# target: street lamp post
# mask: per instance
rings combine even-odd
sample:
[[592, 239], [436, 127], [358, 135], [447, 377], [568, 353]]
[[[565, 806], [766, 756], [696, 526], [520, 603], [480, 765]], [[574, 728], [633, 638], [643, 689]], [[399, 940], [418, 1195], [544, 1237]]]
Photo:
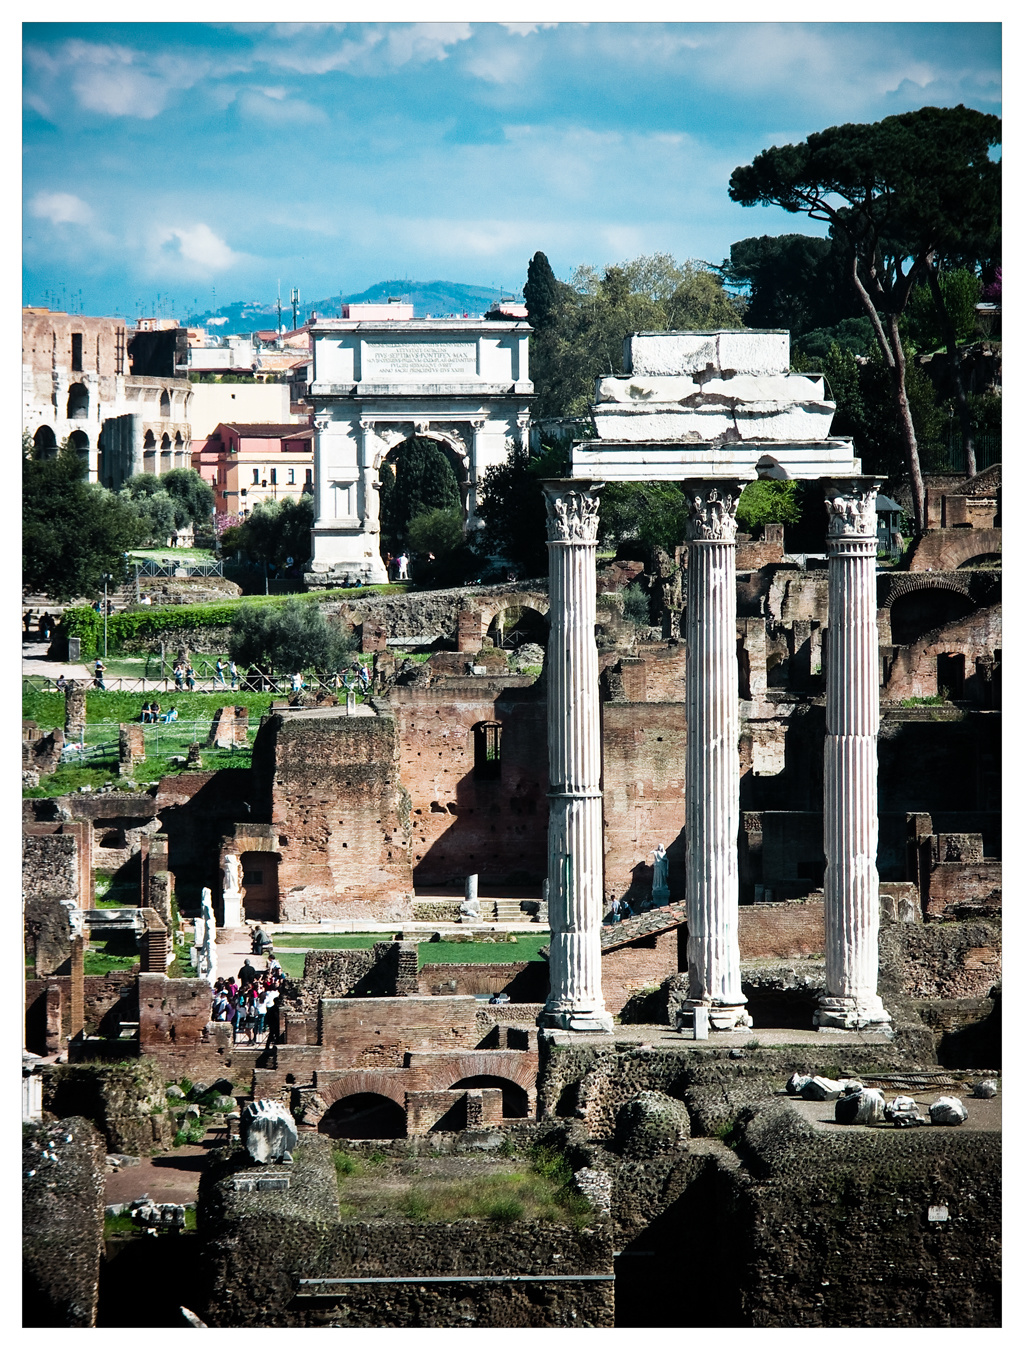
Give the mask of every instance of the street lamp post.
[[103, 578], [104, 590], [103, 613], [103, 629], [104, 633], [103, 646], [103, 651], [104, 661], [106, 661], [108, 652], [108, 619], [107, 588], [110, 578], [108, 574], [104, 574]]

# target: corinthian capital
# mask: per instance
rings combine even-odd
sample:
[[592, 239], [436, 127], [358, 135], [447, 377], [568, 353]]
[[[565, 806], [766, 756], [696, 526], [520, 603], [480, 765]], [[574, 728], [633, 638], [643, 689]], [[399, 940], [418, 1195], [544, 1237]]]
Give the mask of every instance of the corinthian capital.
[[829, 480], [824, 484], [826, 509], [828, 517], [827, 535], [831, 539], [854, 538], [874, 538], [877, 533], [877, 522], [875, 504], [879, 481], [872, 479]]
[[548, 541], [555, 543], [596, 543], [599, 520], [599, 499], [590, 489], [592, 485], [586, 481], [574, 482], [570, 480], [543, 483], [547, 512], [547, 525]]
[[699, 481], [684, 484], [683, 488], [688, 500], [690, 509], [686, 536], [692, 541], [707, 541], [734, 544], [736, 536], [736, 510], [742, 486], [739, 482], [725, 481], [720, 483]]

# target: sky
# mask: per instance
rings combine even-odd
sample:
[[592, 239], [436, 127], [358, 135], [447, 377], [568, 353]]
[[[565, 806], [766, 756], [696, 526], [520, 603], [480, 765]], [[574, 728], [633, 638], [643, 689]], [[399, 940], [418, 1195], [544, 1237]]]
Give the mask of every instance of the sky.
[[162, 313], [180, 318], [238, 300], [267, 303], [299, 286], [304, 302], [398, 278], [447, 280], [521, 291], [529, 258], [541, 249], [563, 279], [580, 263], [599, 267], [656, 251], [719, 264], [734, 241], [751, 235], [822, 231], [821, 226], [774, 208], [740, 208], [727, 198], [730, 172], [770, 145], [792, 143], [837, 122], [867, 121], [932, 104], [1002, 111], [999, 23], [859, 23], [459, 22], [308, 23], [28, 23], [24, 24], [24, 302], [99, 314]]

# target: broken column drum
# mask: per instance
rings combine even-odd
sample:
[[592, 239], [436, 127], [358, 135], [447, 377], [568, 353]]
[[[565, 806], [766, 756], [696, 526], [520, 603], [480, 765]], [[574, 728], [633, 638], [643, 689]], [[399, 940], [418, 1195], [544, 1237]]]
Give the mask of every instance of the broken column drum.
[[596, 640], [596, 550], [599, 502], [588, 479], [544, 482], [548, 526], [550, 627], [546, 661], [549, 774], [548, 885], [551, 938], [549, 962], [550, 994], [541, 1017], [542, 1025], [580, 1031], [611, 1031], [612, 1021], [604, 1007], [601, 986], [600, 932], [603, 902], [603, 841], [600, 718]]
[[879, 723], [878, 636], [876, 614], [876, 568], [877, 532], [875, 501], [880, 479], [853, 478], [825, 482], [828, 531], [829, 606], [826, 693], [826, 732], [824, 766], [824, 795], [826, 994], [819, 1000], [814, 1023], [821, 1027], [855, 1029], [883, 1026], [891, 1020], [877, 993], [879, 913], [878, 871], [877, 742]]
[[684, 483], [689, 503], [686, 630], [687, 650], [686, 703], [686, 898], [689, 932], [687, 952], [690, 997], [683, 1007], [707, 1006], [712, 1029], [725, 1031], [752, 1026], [741, 988], [738, 934], [739, 716], [736, 646], [736, 583], [735, 560], [736, 509], [741, 489], [739, 481]]

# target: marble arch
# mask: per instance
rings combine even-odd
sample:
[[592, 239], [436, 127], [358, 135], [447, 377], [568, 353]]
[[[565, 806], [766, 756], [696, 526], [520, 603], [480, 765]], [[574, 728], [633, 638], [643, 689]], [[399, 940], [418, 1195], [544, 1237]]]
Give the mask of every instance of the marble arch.
[[394, 447], [415, 434], [450, 445], [464, 468], [464, 507], [470, 529], [478, 526], [475, 489], [484, 471], [504, 461], [511, 443], [526, 444], [533, 388], [528, 372], [528, 323], [511, 320], [455, 319], [390, 320], [324, 319], [312, 329], [313, 375], [309, 396], [314, 405], [316, 509], [311, 570], [306, 577], [307, 585], [333, 585], [344, 579], [380, 582], [387, 580], [380, 553], [379, 473], [382, 462]]

